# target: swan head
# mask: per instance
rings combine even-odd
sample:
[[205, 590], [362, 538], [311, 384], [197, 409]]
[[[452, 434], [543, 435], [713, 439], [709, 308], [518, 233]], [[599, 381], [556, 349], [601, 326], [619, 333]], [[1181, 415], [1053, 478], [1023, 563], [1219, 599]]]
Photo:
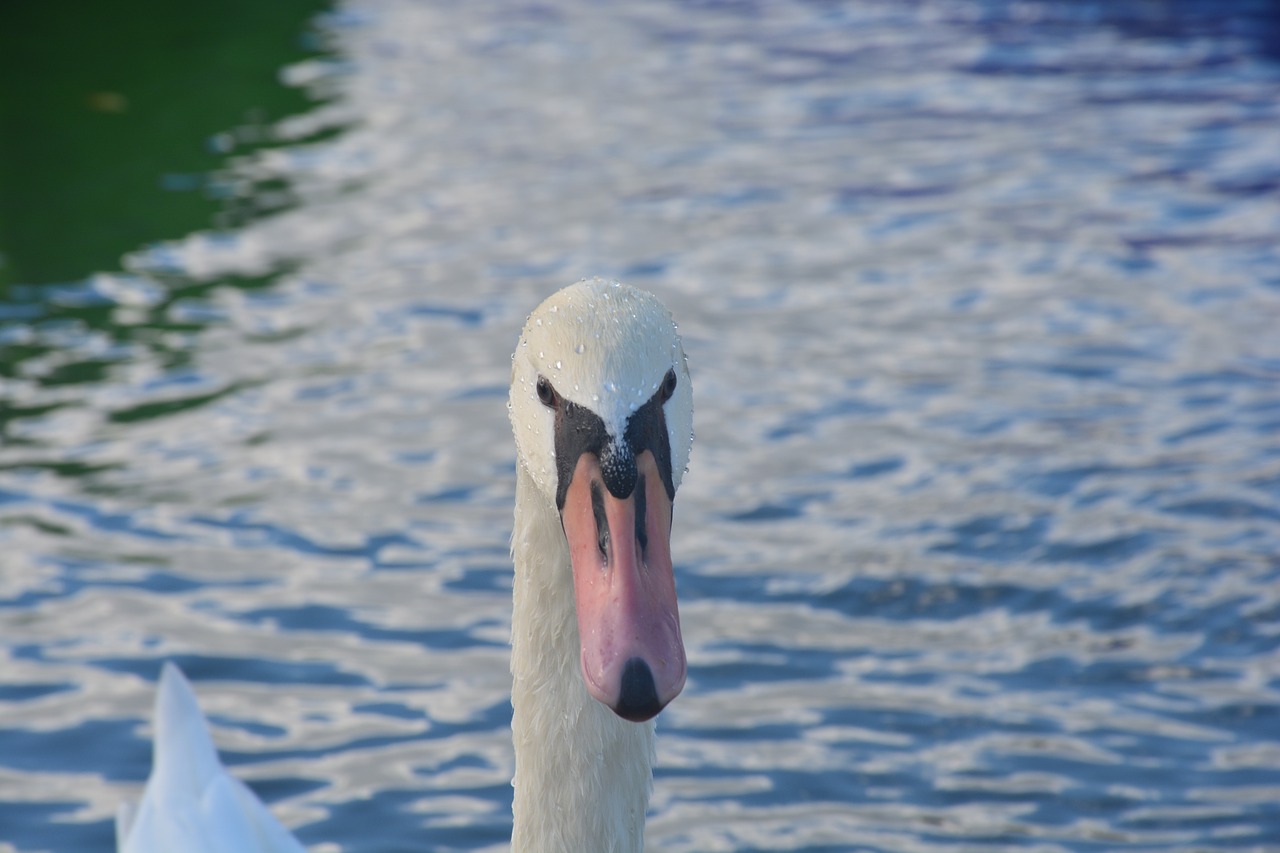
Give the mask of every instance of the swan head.
[[652, 294], [617, 283], [597, 279], [578, 282], [552, 295], [529, 316], [514, 354], [509, 409], [520, 463], [544, 499], [559, 513], [572, 565], [583, 677], [589, 693], [625, 719], [640, 721], [653, 717], [680, 692], [685, 682], [686, 662], [680, 631], [670, 547], [672, 504], [688, 462], [692, 441], [692, 395], [685, 356], [671, 315]]

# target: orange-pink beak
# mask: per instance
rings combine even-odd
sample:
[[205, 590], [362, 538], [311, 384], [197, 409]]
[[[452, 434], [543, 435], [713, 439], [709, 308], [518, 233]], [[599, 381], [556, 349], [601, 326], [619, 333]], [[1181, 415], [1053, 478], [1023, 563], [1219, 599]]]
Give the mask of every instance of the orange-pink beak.
[[681, 635], [670, 545], [672, 504], [661, 479], [652, 452], [644, 451], [635, 459], [639, 477], [631, 494], [620, 498], [611, 494], [605, 484], [598, 456], [584, 452], [578, 460], [564, 500], [562, 519], [569, 546], [574, 580], [583, 677], [590, 694], [625, 719], [639, 722], [653, 717], [682, 691], [686, 677], [686, 659]]

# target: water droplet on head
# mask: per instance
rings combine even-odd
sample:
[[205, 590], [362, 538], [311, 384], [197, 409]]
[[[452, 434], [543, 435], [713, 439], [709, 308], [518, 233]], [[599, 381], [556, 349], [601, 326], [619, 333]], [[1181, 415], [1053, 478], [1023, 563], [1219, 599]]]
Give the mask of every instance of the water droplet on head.
[[559, 360], [557, 360], [554, 365], [554, 366], [556, 370], [560, 370], [562, 367], [562, 362]]
[[579, 342], [575, 347], [575, 352], [578, 354], [582, 354], [585, 349], [585, 345]]
[[537, 318], [535, 321], [535, 325], [540, 327], [544, 324], [543, 323], [541, 318]]

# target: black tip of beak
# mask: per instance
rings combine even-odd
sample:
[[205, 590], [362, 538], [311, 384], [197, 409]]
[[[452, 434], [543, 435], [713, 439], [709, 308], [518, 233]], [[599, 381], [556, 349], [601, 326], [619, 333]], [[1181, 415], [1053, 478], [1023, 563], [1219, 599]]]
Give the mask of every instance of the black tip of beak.
[[619, 717], [634, 722], [644, 722], [655, 716], [661, 711], [663, 706], [658, 697], [652, 672], [648, 664], [641, 658], [635, 657], [626, 662], [622, 676], [619, 700], [613, 709]]

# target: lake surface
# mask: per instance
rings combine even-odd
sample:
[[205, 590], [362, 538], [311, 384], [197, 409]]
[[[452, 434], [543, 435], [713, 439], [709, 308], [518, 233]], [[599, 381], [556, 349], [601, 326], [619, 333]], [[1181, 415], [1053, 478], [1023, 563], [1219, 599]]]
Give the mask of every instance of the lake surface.
[[684, 694], [662, 715], [649, 847], [665, 851], [1280, 850], [1280, 21], [1264, 3], [888, 2], [421, 3], [356, 0], [317, 20], [324, 50], [282, 71], [315, 105], [272, 126], [273, 146], [227, 156], [217, 179], [258, 212], [239, 223], [147, 246], [70, 284], [11, 287], [0, 309], [0, 851], [112, 851], [116, 805], [139, 794], [150, 764], [150, 708], [161, 661], [175, 659], [193, 680], [224, 756], [313, 851], [503, 850], [510, 830], [509, 557], [514, 458], [505, 408], [510, 353], [525, 314], [551, 290], [585, 276], [614, 277], [657, 292], [677, 315], [694, 375], [697, 445], [676, 505], [674, 548], [691, 674]]

